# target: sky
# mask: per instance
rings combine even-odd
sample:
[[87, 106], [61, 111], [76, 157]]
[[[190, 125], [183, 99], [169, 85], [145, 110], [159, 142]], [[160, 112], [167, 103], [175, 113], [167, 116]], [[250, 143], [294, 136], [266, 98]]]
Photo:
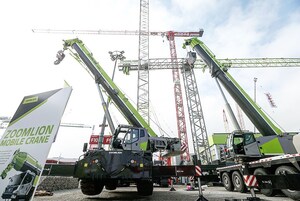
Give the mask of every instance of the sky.
[[[65, 79], [74, 89], [62, 119], [63, 123], [78, 123], [95, 126], [94, 132], [91, 128], [71, 128], [61, 127], [57, 138], [50, 151], [49, 157], [58, 157], [75, 158], [82, 154], [82, 146], [84, 142], [88, 142], [92, 133], [98, 134], [100, 130], [98, 126], [102, 121], [103, 113], [98, 93], [93, 80], [88, 74], [71, 56], [67, 55], [64, 61], [58, 66], [54, 66], [56, 52], [62, 48], [63, 39], [81, 38], [107, 73], [111, 75], [114, 63], [110, 59], [108, 51], [124, 50], [126, 58], [136, 60], [138, 56], [138, 36], [79, 35], [71, 34], [45, 34], [33, 33], [31, 29], [76, 30], [139, 30], [139, 1], [135, 0], [63, 0], [30, 0], [24, 1], [18, 0], [0, 1], [1, 37], [1, 63], [0, 84], [1, 88], [0, 111], [0, 116], [13, 116], [23, 97], [29, 95], [51, 90], [63, 87]], [[183, 1], [177, 0], [149, 0], [149, 31], [198, 31], [201, 27], [205, 31], [201, 39], [214, 53], [217, 58], [299, 58], [300, 30], [300, 2], [296, 0], [190, 0]], [[285, 131], [294, 131], [299, 132], [300, 97], [299, 93], [300, 87], [300, 68], [256, 68], [254, 69], [230, 69], [230, 73], [250, 96], [254, 96], [254, 77], [257, 78], [256, 98], [257, 102], [280, 126]], [[172, 72], [168, 70], [150, 71], [150, 108], [153, 121], [151, 125], [160, 134], [159, 130], [155, 125], [159, 124], [170, 136], [177, 137], [177, 130], [172, 78]], [[209, 134], [225, 131], [223, 116], [224, 102], [214, 80], [210, 76], [209, 71], [194, 70], [196, 76], [207, 132]], [[129, 76], [117, 71], [115, 79], [116, 83], [135, 105], [137, 98], [137, 72], [131, 72]], [[168, 41], [161, 37], [149, 37], [149, 58], [170, 58]], [[181, 49], [183, 38], [176, 38], [177, 57], [181, 58], [186, 56], [186, 50]], [[126, 123], [113, 107], [111, 111], [115, 124]], [[187, 110], [185, 107], [185, 113], [191, 152], [193, 152]], [[277, 107], [271, 107], [264, 93], [270, 93]], [[253, 130], [253, 126], [244, 114], [246, 129]], [[227, 97], [236, 113], [236, 106], [228, 94]], [[232, 131], [234, 127], [229, 123], [229, 127]], [[0, 135], [5, 131], [1, 129]]]

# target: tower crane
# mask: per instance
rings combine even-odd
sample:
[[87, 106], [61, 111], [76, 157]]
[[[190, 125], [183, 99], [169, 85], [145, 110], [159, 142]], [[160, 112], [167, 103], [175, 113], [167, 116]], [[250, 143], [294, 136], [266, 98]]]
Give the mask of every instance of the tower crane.
[[111, 35], [139, 35], [139, 56], [135, 67], [138, 72], [138, 92], [137, 109], [141, 114], [143, 118], [149, 122], [149, 77], [148, 73], [149, 55], [149, 48], [147, 36], [157, 36], [166, 37], [169, 43], [171, 58], [169, 62], [172, 66], [178, 66], [172, 69], [174, 87], [174, 91], [178, 136], [181, 140], [185, 148], [184, 152], [181, 156], [181, 160], [185, 160], [190, 161], [190, 155], [188, 145], [188, 141], [184, 109], [183, 99], [181, 85], [180, 81], [179, 64], [177, 57], [175, 42], [175, 37], [201, 37], [204, 31], [201, 29], [198, 31], [185, 32], [173, 31], [149, 31], [149, 27], [146, 25], [148, 20], [148, 14], [149, 10], [147, 0], [141, 0], [140, 11], [140, 29], [138, 30], [95, 30], [65, 30], [43, 29], [31, 29], [35, 33], [41, 33], [64, 34], [88, 34]]

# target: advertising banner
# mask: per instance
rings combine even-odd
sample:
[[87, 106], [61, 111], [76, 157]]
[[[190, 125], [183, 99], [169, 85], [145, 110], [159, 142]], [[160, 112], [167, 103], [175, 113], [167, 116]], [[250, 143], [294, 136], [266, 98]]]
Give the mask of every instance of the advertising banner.
[[[91, 135], [90, 138], [89, 144], [92, 145], [98, 145], [99, 141], [99, 135]], [[111, 135], [104, 135], [103, 138], [103, 142], [101, 143], [106, 145], [111, 143], [112, 137]]]
[[28, 201], [32, 199], [35, 191], [52, 143], [55, 138], [59, 128], [60, 122], [72, 90], [71, 86], [64, 88], [37, 94], [24, 97], [17, 110], [11, 120], [0, 141], [0, 200], [23, 200]]

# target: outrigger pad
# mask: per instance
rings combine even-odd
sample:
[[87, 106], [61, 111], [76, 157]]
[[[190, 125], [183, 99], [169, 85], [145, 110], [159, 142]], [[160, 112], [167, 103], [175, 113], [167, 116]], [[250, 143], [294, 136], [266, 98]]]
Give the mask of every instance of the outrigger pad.
[[195, 201], [209, 201], [202, 195], [200, 195], [198, 199]]

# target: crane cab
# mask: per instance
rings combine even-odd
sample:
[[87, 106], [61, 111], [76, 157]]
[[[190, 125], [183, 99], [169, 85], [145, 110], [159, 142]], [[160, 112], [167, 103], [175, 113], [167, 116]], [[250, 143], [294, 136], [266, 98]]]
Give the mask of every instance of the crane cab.
[[233, 158], [236, 156], [244, 156], [242, 155], [256, 157], [261, 156], [257, 142], [255, 138], [254, 133], [247, 131], [234, 131], [228, 135], [226, 143], [226, 158]]
[[146, 151], [148, 143], [149, 137], [147, 131], [143, 128], [139, 128], [126, 125], [119, 125], [117, 129], [115, 131], [112, 146], [115, 149], [129, 150], [142, 151]]

